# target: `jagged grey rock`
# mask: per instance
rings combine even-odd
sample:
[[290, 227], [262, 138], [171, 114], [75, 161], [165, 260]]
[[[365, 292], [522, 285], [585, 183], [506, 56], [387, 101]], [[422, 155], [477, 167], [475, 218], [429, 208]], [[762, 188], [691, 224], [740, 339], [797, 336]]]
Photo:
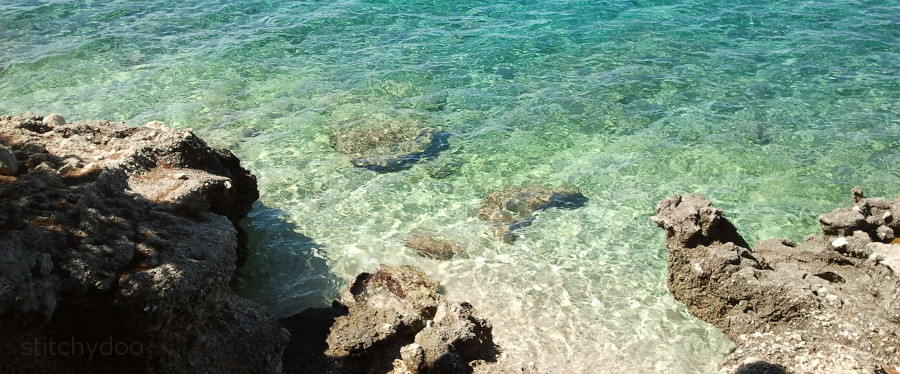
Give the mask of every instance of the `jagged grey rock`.
[[900, 312], [896, 306], [900, 299], [900, 277], [894, 267], [899, 246], [879, 242], [878, 226], [895, 228], [898, 223], [891, 218], [900, 212], [900, 200], [866, 199], [859, 187], [852, 191], [854, 207], [841, 208], [819, 217], [824, 234], [808, 236], [799, 244], [786, 239], [770, 239], [759, 242], [751, 250], [722, 212], [700, 195], [672, 196], [659, 203], [653, 221], [666, 231], [669, 291], [694, 315], [716, 326], [738, 344], [739, 348], [726, 359], [723, 373], [777, 372], [800, 373], [879, 373], [900, 369]]
[[[310, 309], [281, 321], [292, 331], [291, 342], [285, 354], [285, 366], [288, 373], [356, 373], [377, 372], [397, 374], [412, 373], [463, 373], [475, 371], [481, 373], [521, 373], [529, 371], [509, 365], [501, 358], [499, 348], [493, 343], [491, 323], [478, 316], [471, 304], [448, 301], [439, 292], [439, 286], [415, 267], [382, 265], [375, 274], [361, 273], [332, 308]], [[307, 326], [324, 323], [330, 325], [330, 329], [314, 329]], [[305, 349], [311, 346], [319, 349]]]
[[18, 170], [19, 163], [15, 155], [12, 150], [0, 143], [0, 176], [11, 176], [16, 174]]

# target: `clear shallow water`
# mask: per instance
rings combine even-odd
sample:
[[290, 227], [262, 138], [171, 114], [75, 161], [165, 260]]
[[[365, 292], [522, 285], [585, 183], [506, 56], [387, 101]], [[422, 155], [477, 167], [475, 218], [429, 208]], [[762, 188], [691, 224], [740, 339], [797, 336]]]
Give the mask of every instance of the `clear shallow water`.
[[[817, 229], [816, 216], [848, 202], [852, 185], [865, 185], [868, 195], [900, 196], [900, 3], [896, 1], [679, 1], [278, 1], [15, 1], [0, 4], [0, 113], [60, 112], [69, 120], [110, 119], [137, 125], [156, 119], [181, 128], [191, 127], [217, 147], [230, 147], [259, 178], [262, 198], [247, 223], [256, 252], [237, 284], [239, 291], [287, 316], [306, 307], [325, 305], [357, 272], [373, 270], [380, 263], [417, 265], [443, 283], [450, 298], [469, 300], [494, 323], [497, 340], [509, 352], [550, 372], [628, 372], [709, 373], [732, 346], [720, 333], [689, 315], [667, 292], [662, 232], [648, 220], [657, 202], [672, 193], [702, 192], [726, 211], [750, 242], [777, 235], [798, 240]], [[452, 132], [451, 149], [433, 161], [400, 173], [380, 174], [350, 167], [348, 158], [331, 150], [328, 138], [330, 125], [373, 114], [424, 115], [431, 124]], [[472, 214], [486, 192], [509, 185], [534, 183], [577, 185], [591, 200], [582, 210], [546, 211], [515, 245], [500, 244]], [[402, 236], [411, 231], [441, 234], [465, 245], [473, 258], [440, 262], [420, 258], [402, 246]], [[443, 180], [428, 175], [450, 164], [459, 170]]]

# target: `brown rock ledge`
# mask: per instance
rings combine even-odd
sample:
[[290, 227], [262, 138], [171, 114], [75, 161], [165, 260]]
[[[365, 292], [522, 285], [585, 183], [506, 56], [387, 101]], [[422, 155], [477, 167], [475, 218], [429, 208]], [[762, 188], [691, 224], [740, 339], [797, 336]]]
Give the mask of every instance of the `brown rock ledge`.
[[418, 374], [453, 373], [501, 374], [532, 373], [533, 369], [518, 368], [509, 364], [493, 341], [491, 324], [477, 315], [473, 306], [465, 302], [451, 302], [439, 293], [439, 286], [418, 269], [411, 266], [381, 266], [374, 274], [362, 273], [344, 293], [340, 302], [336, 301], [331, 308], [310, 308], [280, 322], [291, 331], [291, 340], [285, 351], [285, 371], [290, 374], [339, 373], [344, 374], [363, 373]]
[[111, 372], [178, 373], [281, 373], [281, 356], [288, 335], [265, 308], [233, 295], [228, 286], [241, 253], [241, 236], [234, 223], [248, 213], [258, 196], [255, 177], [241, 167], [237, 158], [226, 150], [211, 148], [189, 130], [171, 130], [157, 121], [140, 128], [102, 121], [67, 123], [60, 115], [40, 116], [28, 114], [0, 117], [0, 150], [4, 159], [0, 177], [0, 373], [100, 373]]
[[692, 314], [714, 325], [737, 343], [738, 349], [726, 358], [722, 373], [900, 373], [900, 246], [891, 244], [895, 233], [900, 233], [900, 200], [890, 201], [880, 198], [865, 198], [859, 187], [852, 190], [853, 206], [839, 209], [820, 217], [823, 234], [808, 235], [801, 244], [785, 239], [770, 239], [759, 242], [751, 250], [720, 210], [700, 195], [683, 196], [674, 195], [659, 203], [653, 220], [665, 230], [668, 249], [668, 286], [675, 298], [684, 303]]

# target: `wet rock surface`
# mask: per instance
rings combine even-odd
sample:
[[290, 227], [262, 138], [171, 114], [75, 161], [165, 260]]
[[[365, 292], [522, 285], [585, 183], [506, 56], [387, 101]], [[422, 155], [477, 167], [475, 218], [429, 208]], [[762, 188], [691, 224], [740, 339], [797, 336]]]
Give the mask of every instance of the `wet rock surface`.
[[471, 304], [448, 301], [439, 292], [439, 286], [415, 267], [382, 265], [374, 274], [366, 273], [360, 274], [338, 302], [330, 308], [309, 309], [280, 322], [291, 331], [291, 341], [285, 353], [285, 368], [287, 373], [520, 373], [523, 369], [515, 369], [502, 363], [499, 349], [493, 342], [491, 324], [477, 315]]
[[[0, 372], [85, 372], [272, 373], [281, 372], [281, 355], [288, 336], [270, 313], [258, 305], [233, 295], [228, 286], [242, 250], [242, 237], [234, 222], [247, 215], [258, 195], [255, 179], [229, 151], [211, 148], [189, 130], [172, 130], [157, 122], [138, 128], [102, 121], [68, 123], [59, 115], [42, 116], [30, 115], [0, 117], [0, 143], [15, 156], [16, 171], [0, 177], [0, 359]], [[88, 349], [107, 342], [130, 347], [126, 354], [88, 354]], [[72, 342], [66, 349], [61, 342]]]
[[588, 199], [575, 188], [550, 188], [542, 186], [512, 186], [488, 194], [482, 202], [476, 214], [478, 218], [493, 224], [493, 232], [505, 242], [513, 242], [516, 238], [514, 231], [520, 228], [530, 226], [535, 218], [533, 214], [537, 211], [552, 208], [574, 209], [584, 206]]
[[433, 158], [449, 147], [449, 134], [429, 126], [420, 120], [412, 118], [391, 119], [374, 116], [370, 118], [348, 122], [334, 128], [331, 140], [332, 146], [338, 151], [351, 157], [351, 163], [355, 166], [372, 170], [380, 173], [393, 172], [408, 169], [423, 160]]
[[884, 373], [900, 371], [900, 279], [896, 267], [900, 246], [891, 244], [893, 233], [900, 229], [900, 223], [894, 217], [900, 213], [900, 200], [890, 201], [880, 198], [865, 198], [861, 189], [855, 187], [851, 194], [854, 205], [819, 216], [823, 234], [808, 235], [801, 244], [785, 239], [770, 239], [759, 242], [751, 249], [720, 210], [700, 195], [683, 196], [675, 195], [659, 203], [653, 220], [666, 231], [670, 291], [694, 315], [716, 326], [738, 344], [738, 349], [726, 359], [722, 373]]

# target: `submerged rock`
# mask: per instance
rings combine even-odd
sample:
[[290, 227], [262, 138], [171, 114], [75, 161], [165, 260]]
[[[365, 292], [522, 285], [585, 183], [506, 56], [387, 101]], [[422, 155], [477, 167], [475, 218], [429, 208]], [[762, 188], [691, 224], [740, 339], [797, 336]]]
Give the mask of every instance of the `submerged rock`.
[[[297, 347], [297, 351], [289, 351], [285, 356], [286, 373], [433, 373], [510, 372], [522, 372], [498, 362], [499, 348], [493, 343], [491, 323], [478, 316], [471, 304], [447, 301], [439, 292], [439, 286], [418, 269], [410, 266], [392, 266], [382, 265], [375, 274], [364, 273], [359, 275], [342, 297], [342, 301], [329, 308], [308, 310], [283, 320], [282, 324], [292, 332], [290, 347]], [[322, 323], [330, 326], [329, 330], [306, 327]], [[300, 347], [325, 347], [325, 352], [309, 349], [301, 352]]]
[[[174, 130], [162, 126], [139, 128], [101, 121], [66, 123], [60, 116], [0, 116], [0, 140], [10, 146], [22, 161], [17, 175], [0, 180], [0, 349], [0, 372], [169, 372], [190, 373], [213, 372], [247, 372], [278, 373], [281, 369], [281, 352], [288, 337], [272, 315], [262, 307], [234, 295], [228, 286], [239, 257], [241, 237], [234, 223], [245, 216], [258, 196], [255, 178], [226, 150], [212, 148], [188, 130]], [[82, 348], [110, 342], [118, 347], [128, 346], [128, 354], [91, 354], [72, 348], [71, 355], [48, 351], [51, 343], [78, 342]], [[20, 354], [27, 343], [31, 350], [35, 355]]]
[[463, 247], [451, 241], [442, 239], [437, 239], [429, 236], [417, 234], [409, 234], [404, 241], [406, 247], [413, 249], [421, 256], [442, 260], [449, 260], [455, 255], [463, 258], [469, 258], [468, 254]]
[[420, 109], [431, 112], [439, 112], [446, 109], [448, 102], [448, 94], [442, 91], [436, 93], [430, 94], [414, 99], [406, 105], [406, 106]]
[[420, 120], [408, 118], [404, 119], [388, 119], [376, 117], [366, 121], [357, 121], [346, 123], [333, 129], [331, 144], [338, 151], [351, 157], [351, 163], [355, 166], [369, 169], [380, 173], [391, 172], [409, 169], [419, 161], [435, 157], [442, 151], [449, 147], [449, 138], [450, 134], [428, 126]]
[[491, 192], [483, 201], [476, 214], [478, 218], [494, 224], [494, 232], [506, 242], [511, 242], [515, 240], [514, 231], [520, 228], [530, 226], [534, 219], [533, 213], [537, 211], [552, 208], [576, 209], [583, 206], [589, 200], [575, 188], [549, 188], [541, 186], [530, 186], [526, 187], [514, 186], [497, 191]]
[[823, 373], [880, 373], [900, 370], [900, 309], [895, 307], [900, 299], [900, 274], [895, 267], [900, 267], [895, 255], [900, 252], [900, 246], [883, 243], [878, 227], [888, 227], [895, 231], [899, 223], [892, 218], [900, 212], [900, 200], [865, 199], [860, 188], [853, 191], [854, 207], [838, 209], [819, 218], [824, 234], [810, 235], [800, 244], [784, 239], [770, 239], [759, 242], [751, 250], [721, 211], [700, 195], [683, 196], [675, 195], [659, 203], [653, 219], [666, 233], [669, 290], [694, 315], [713, 324], [738, 344], [739, 349], [727, 358], [723, 372], [732, 373], [758, 372]]
[[447, 161], [442, 162], [438, 161], [439, 162], [432, 163], [427, 167], [427, 172], [430, 177], [434, 179], [444, 179], [449, 177], [459, 172], [462, 168], [463, 164], [459, 162]]

